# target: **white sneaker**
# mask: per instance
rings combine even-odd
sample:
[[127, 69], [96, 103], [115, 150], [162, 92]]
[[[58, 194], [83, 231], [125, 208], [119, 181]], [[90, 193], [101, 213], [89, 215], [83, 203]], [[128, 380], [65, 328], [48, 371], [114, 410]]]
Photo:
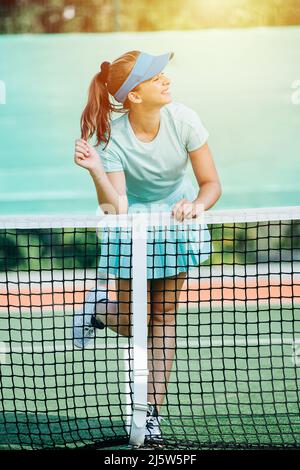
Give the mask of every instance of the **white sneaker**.
[[82, 310], [75, 313], [73, 324], [72, 336], [73, 340], [75, 346], [79, 348], [83, 348], [87, 346], [90, 341], [94, 338], [95, 334], [95, 327], [99, 328], [103, 328], [106, 326], [101, 322], [95, 320], [95, 305], [99, 302], [108, 301], [107, 291], [99, 290], [97, 288], [93, 288], [87, 295]]
[[163, 444], [163, 440], [162, 433], [160, 427], [160, 423], [162, 419], [158, 414], [158, 412], [156, 406], [148, 403], [149, 407], [149, 408], [147, 412], [146, 422], [145, 441], [145, 445], [146, 443], [157, 444]]

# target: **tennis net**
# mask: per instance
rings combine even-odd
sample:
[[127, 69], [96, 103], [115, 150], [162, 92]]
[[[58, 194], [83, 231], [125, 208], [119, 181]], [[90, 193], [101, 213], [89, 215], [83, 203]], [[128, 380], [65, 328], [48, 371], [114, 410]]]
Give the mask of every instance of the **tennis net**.
[[[170, 375], [160, 415], [164, 449], [176, 449], [300, 447], [300, 207], [227, 211], [206, 211], [201, 219], [180, 230], [167, 221], [155, 228], [147, 221], [146, 259], [150, 288], [147, 304], [153, 322], [154, 312], [160, 312], [163, 322], [172, 316], [172, 302], [175, 322], [161, 340], [152, 345], [152, 360], [160, 347], [164, 369], [160, 380], [155, 380], [154, 371], [147, 376], [155, 399], [157, 382], [164, 383]], [[122, 448], [129, 445], [135, 407], [134, 382], [139, 375], [133, 373], [134, 338], [130, 329], [128, 338], [108, 328], [100, 329], [85, 349], [74, 347], [72, 337], [73, 316], [82, 308], [86, 294], [97, 285], [109, 290], [110, 301], [116, 305], [115, 326], [121, 328], [127, 311], [128, 322], [132, 324], [131, 305], [135, 287], [129, 283], [142, 259], [134, 255], [135, 248], [132, 226], [135, 214], [121, 216], [87, 217], [0, 217], [0, 449], [29, 449], [68, 447]], [[189, 267], [187, 278], [183, 276], [177, 298], [178, 284], [163, 278], [150, 279], [161, 272], [156, 264], [164, 255], [163, 264], [173, 269]], [[168, 347], [174, 350], [174, 361], [166, 361]], [[205, 260], [197, 267], [196, 247]], [[118, 264], [123, 256], [124, 272]]]

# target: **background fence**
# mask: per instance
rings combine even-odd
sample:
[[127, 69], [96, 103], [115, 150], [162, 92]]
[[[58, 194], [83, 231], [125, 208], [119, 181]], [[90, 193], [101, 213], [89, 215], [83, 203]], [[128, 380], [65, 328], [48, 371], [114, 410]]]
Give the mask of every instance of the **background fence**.
[[47, 1], [33, 0], [1, 0], [0, 5], [0, 33], [53, 33], [86, 32], [139, 31], [172, 30], [261, 26], [300, 25], [300, 0], [153, 0], [135, 0], [131, 2], [124, 0], [51, 0]]

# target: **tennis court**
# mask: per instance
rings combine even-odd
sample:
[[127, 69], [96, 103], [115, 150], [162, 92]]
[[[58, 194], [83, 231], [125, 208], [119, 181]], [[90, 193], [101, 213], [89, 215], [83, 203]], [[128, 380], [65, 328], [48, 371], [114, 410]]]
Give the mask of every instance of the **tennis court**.
[[[300, 71], [299, 54], [300, 26], [281, 26], [298, 22], [298, 7], [290, 4], [273, 12], [269, 1], [254, 6], [254, 21], [246, 24], [280, 24], [275, 27], [244, 28], [249, 13], [244, 5], [227, 18], [225, 24], [241, 28], [221, 29], [219, 19], [227, 13], [215, 2], [191, 2], [198, 8], [182, 15], [161, 5], [135, 18], [138, 31], [127, 30], [126, 25], [137, 9], [122, 11], [121, 2], [115, 1], [99, 10], [89, 27], [89, 5], [66, 5], [61, 1], [30, 6], [30, 2], [8, 2], [0, 7], [5, 34], [0, 36], [0, 202], [0, 308], [0, 449], [45, 449], [64, 448], [131, 449], [138, 407], [147, 403], [137, 392], [141, 369], [137, 365], [137, 351], [144, 360], [148, 354], [145, 338], [135, 332], [131, 338], [120, 337], [107, 328], [97, 332], [97, 336], [85, 350], [75, 349], [71, 336], [74, 314], [82, 309], [86, 294], [98, 284], [111, 287], [110, 300], [117, 300], [115, 285], [108, 272], [102, 279], [98, 271], [98, 261], [103, 245], [99, 218], [85, 215], [97, 213], [97, 201], [90, 177], [73, 163], [74, 140], [80, 135], [80, 116], [86, 103], [88, 84], [104, 60], [112, 61], [126, 51], [139, 49], [156, 55], [172, 50], [176, 53], [165, 72], [171, 78], [173, 99], [195, 110], [210, 133], [209, 141], [222, 182], [223, 196], [217, 203], [217, 209], [295, 205], [300, 196], [299, 83]], [[191, 270], [183, 288], [176, 317], [176, 353], [163, 406], [161, 427], [165, 449], [300, 448], [300, 207], [216, 212], [215, 207], [205, 215], [213, 246], [209, 260], [199, 267]], [[134, 286], [133, 324], [146, 309], [138, 290]], [[128, 263], [135, 280], [142, 272], [133, 246]], [[197, 30], [182, 30], [189, 14]], [[89, 32], [107, 30], [111, 20], [117, 33]], [[189, 162], [187, 171], [197, 189], [198, 185]], [[167, 17], [176, 28], [164, 31]], [[29, 30], [51, 34], [13, 34]], [[205, 24], [216, 24], [216, 28], [203, 30]], [[115, 242], [108, 237], [107, 253]], [[155, 31], [147, 28], [155, 19]], [[145, 382], [139, 384], [145, 398]], [[87, 23], [81, 23], [81, 8]], [[55, 23], [61, 23], [61, 29], [55, 29]]]
[[[299, 386], [300, 364], [300, 253], [299, 208], [291, 208], [275, 214], [276, 221], [260, 222], [265, 215], [257, 212], [258, 222], [245, 222], [246, 212], [232, 214], [207, 213], [215, 251], [208, 263], [192, 270], [184, 286], [177, 315], [176, 356], [166, 397], [161, 413], [165, 420], [162, 425], [166, 449], [207, 448], [299, 447], [300, 439]], [[1, 448], [40, 448], [92, 446], [102, 448], [128, 448], [133, 398], [132, 349], [134, 338], [124, 338], [107, 329], [98, 332], [96, 342], [83, 351], [73, 347], [70, 334], [74, 312], [82, 304], [85, 292], [95, 285], [97, 266], [77, 267], [94, 252], [98, 254], [98, 238], [91, 242], [91, 228], [58, 229], [54, 228], [38, 228], [39, 243], [33, 243], [34, 228], [0, 230], [7, 242], [17, 236], [22, 246], [27, 236], [26, 256], [19, 254], [18, 268], [2, 270], [0, 303], [1, 325]], [[70, 243], [70, 236], [86, 248], [80, 253]], [[69, 240], [69, 245], [58, 256], [58, 232], [61, 244]], [[48, 252], [45, 245], [46, 233], [48, 237]], [[56, 269], [63, 264], [67, 269]], [[7, 257], [2, 265], [10, 263]], [[285, 220], [277, 222], [279, 216]]]
[[[1, 163], [0, 186], [1, 214], [94, 214], [98, 207], [91, 179], [73, 164], [74, 141], [79, 135], [79, 120], [86, 101], [87, 89], [91, 78], [98, 70], [102, 60], [112, 60], [128, 50], [140, 49], [155, 54], [174, 50], [175, 55], [166, 70], [172, 81], [171, 87], [173, 100], [184, 104], [195, 110], [210, 133], [209, 141], [222, 182], [223, 194], [216, 208], [221, 209], [294, 205], [300, 200], [298, 176], [300, 172], [299, 105], [292, 103], [292, 94], [297, 92], [296, 83], [300, 76], [299, 53], [300, 27], [275, 27], [224, 30], [180, 31], [161, 31], [145, 33], [122, 33], [39, 35], [7, 35], [0, 37], [0, 79], [6, 84], [6, 104], [1, 106], [0, 153], [4, 156]], [[193, 43], [202, 61], [195, 60], [194, 54], [187, 54]], [[189, 167], [190, 178], [197, 185], [193, 173]], [[79, 57], [84, 63], [79, 66]]]
[[[234, 316], [232, 311], [205, 311], [189, 314], [187, 326], [185, 313], [179, 314], [177, 357], [168, 390], [167, 412], [171, 417], [171, 433], [168, 425], [163, 428], [173, 447], [205, 446], [268, 445], [298, 445], [300, 432], [299, 393], [297, 385], [299, 370], [293, 362], [295, 345], [294, 330], [300, 331], [300, 319], [293, 325], [293, 316], [290, 309], [269, 311], [263, 310], [241, 310]], [[2, 367], [2, 402], [3, 409], [1, 422], [2, 432], [1, 446], [27, 446], [44, 447], [91, 444], [98, 440], [108, 439], [127, 442], [126, 425], [131, 414], [129, 405], [128, 374], [128, 345], [113, 334], [98, 339], [95, 350], [79, 351], [63, 342], [71, 322], [65, 319], [62, 312], [55, 312], [55, 316], [38, 317], [23, 315], [21, 334], [19, 316], [11, 318], [9, 332], [12, 350]], [[190, 331], [199, 332], [199, 337], [189, 335], [189, 342], [185, 339]], [[35, 347], [26, 346], [31, 344], [34, 339]], [[178, 442], [174, 441], [174, 434], [178, 436]], [[6, 326], [1, 318], [2, 328]]]

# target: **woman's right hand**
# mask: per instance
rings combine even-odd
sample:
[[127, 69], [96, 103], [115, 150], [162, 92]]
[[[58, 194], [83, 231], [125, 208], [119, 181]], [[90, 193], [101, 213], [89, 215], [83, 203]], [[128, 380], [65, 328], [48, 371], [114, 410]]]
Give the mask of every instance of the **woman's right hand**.
[[100, 157], [95, 148], [83, 139], [76, 139], [75, 144], [75, 151], [74, 160], [76, 164], [90, 171], [94, 171], [98, 169], [104, 172]]

